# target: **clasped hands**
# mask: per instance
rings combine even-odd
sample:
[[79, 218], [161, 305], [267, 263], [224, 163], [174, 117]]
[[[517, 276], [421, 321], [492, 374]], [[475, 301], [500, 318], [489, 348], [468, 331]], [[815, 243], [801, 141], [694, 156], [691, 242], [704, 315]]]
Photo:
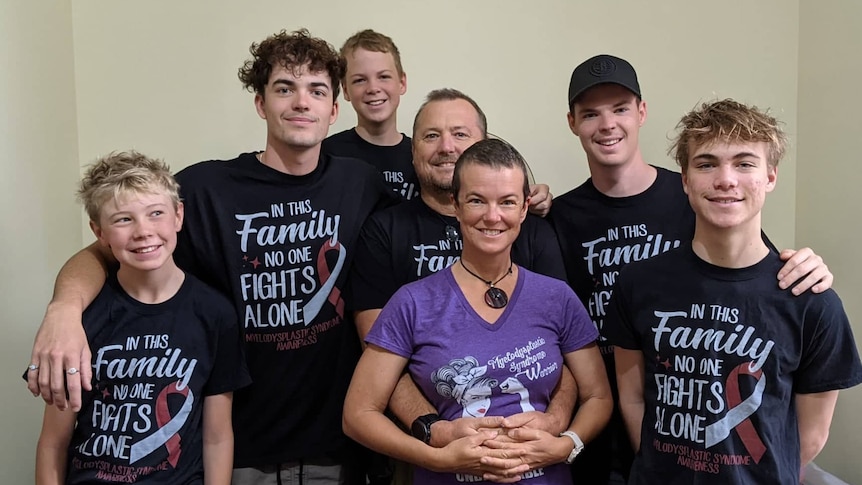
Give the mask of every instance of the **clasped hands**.
[[438, 447], [441, 454], [441, 471], [464, 473], [481, 476], [486, 480], [501, 483], [518, 482], [528, 471], [564, 461], [572, 447], [570, 439], [559, 437], [548, 430], [563, 429], [551, 415], [535, 411], [529, 411], [506, 417], [461, 418], [451, 421], [438, 421], [432, 425], [432, 446]]

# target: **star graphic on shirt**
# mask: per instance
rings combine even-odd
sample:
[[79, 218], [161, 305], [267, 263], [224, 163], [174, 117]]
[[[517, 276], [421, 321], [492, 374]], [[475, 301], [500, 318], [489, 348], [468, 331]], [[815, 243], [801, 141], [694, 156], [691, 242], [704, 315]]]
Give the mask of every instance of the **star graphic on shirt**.
[[255, 269], [261, 264], [262, 264], [256, 256], [254, 259], [250, 261], [254, 268]]
[[659, 363], [664, 366], [666, 370], [670, 368], [671, 366], [671, 365], [668, 358], [663, 361]]
[[248, 257], [247, 255], [243, 255], [243, 258], [242, 258], [244, 262], [248, 261]]
[[102, 393], [103, 399], [110, 397], [110, 391], [108, 390], [108, 386], [107, 386], [103, 389]]

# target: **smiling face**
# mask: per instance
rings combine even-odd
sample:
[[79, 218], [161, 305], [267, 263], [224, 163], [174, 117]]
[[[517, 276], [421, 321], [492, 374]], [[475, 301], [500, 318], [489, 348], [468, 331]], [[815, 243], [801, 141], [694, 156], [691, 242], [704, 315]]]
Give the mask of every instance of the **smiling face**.
[[768, 162], [768, 145], [764, 142], [732, 142], [717, 141], [693, 148], [682, 178], [685, 192], [696, 215], [698, 228], [705, 227], [722, 229], [739, 228], [751, 230], [752, 234], [760, 232], [760, 216], [766, 195], [774, 189], [777, 177], [777, 168]]
[[183, 218], [183, 207], [181, 203], [175, 208], [171, 198], [163, 193], [142, 193], [128, 192], [120, 194], [117, 198], [110, 198], [102, 204], [98, 224], [91, 221], [91, 228], [102, 245], [109, 248], [121, 267], [120, 271], [136, 271], [147, 272], [161, 270], [170, 259], [176, 246], [177, 232], [181, 229]]
[[455, 163], [462, 152], [484, 137], [477, 111], [468, 101], [461, 99], [435, 101], [426, 104], [416, 120], [413, 136], [413, 162], [422, 190], [427, 191], [448, 192], [451, 188]]
[[528, 204], [523, 195], [524, 177], [523, 172], [517, 168], [494, 168], [474, 163], [469, 163], [460, 168], [460, 188], [455, 201], [455, 213], [461, 227], [464, 252], [468, 253], [475, 250], [485, 254], [495, 255], [510, 251], [512, 245], [519, 233], [521, 224], [526, 216]]
[[375, 52], [361, 48], [357, 48], [345, 56], [347, 67], [344, 93], [345, 99], [351, 103], [359, 119], [360, 124], [368, 123], [377, 124], [385, 122], [394, 116], [399, 105], [401, 95], [406, 94], [406, 74], [399, 72], [392, 54], [388, 52]]
[[260, 117], [266, 120], [268, 133], [267, 141], [269, 145], [297, 150], [317, 147], [326, 136], [329, 128], [337, 119], [338, 105], [333, 101], [332, 83], [327, 72], [309, 72], [306, 65], [294, 71], [283, 66], [273, 67], [269, 81], [265, 87], [263, 95], [255, 95], [255, 106]]
[[639, 130], [646, 118], [646, 103], [638, 100], [636, 95], [624, 87], [616, 84], [602, 84], [589, 89], [575, 101], [572, 112], [567, 115], [570, 129], [580, 140], [590, 165], [594, 167], [615, 167], [625, 165], [636, 159], [639, 153]]

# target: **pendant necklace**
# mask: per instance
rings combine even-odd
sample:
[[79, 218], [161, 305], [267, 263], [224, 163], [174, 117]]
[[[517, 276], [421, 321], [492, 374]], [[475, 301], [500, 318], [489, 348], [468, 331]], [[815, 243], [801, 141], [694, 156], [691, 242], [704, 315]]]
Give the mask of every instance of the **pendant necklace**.
[[468, 273], [489, 286], [488, 290], [484, 293], [484, 301], [490, 308], [499, 309], [504, 308], [508, 303], [508, 296], [505, 291], [495, 286], [507, 276], [512, 273], [512, 268], [513, 264], [511, 260], [508, 270], [496, 281], [486, 280], [481, 277], [469, 269], [464, 265], [463, 260], [459, 258], [459, 261], [461, 265]]

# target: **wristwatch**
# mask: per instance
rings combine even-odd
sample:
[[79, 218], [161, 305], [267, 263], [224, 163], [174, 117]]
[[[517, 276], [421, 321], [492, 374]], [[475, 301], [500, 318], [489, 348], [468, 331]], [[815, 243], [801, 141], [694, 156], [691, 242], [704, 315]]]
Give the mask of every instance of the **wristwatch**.
[[411, 433], [415, 438], [420, 440], [429, 445], [431, 438], [431, 426], [433, 423], [442, 420], [438, 414], [426, 414], [415, 419], [411, 426]]
[[559, 436], [566, 436], [570, 438], [574, 443], [574, 447], [568, 456], [565, 461], [566, 464], [570, 464], [574, 461], [578, 454], [582, 452], [584, 448], [583, 442], [575, 432], [566, 430], [568, 431], [561, 432]]

